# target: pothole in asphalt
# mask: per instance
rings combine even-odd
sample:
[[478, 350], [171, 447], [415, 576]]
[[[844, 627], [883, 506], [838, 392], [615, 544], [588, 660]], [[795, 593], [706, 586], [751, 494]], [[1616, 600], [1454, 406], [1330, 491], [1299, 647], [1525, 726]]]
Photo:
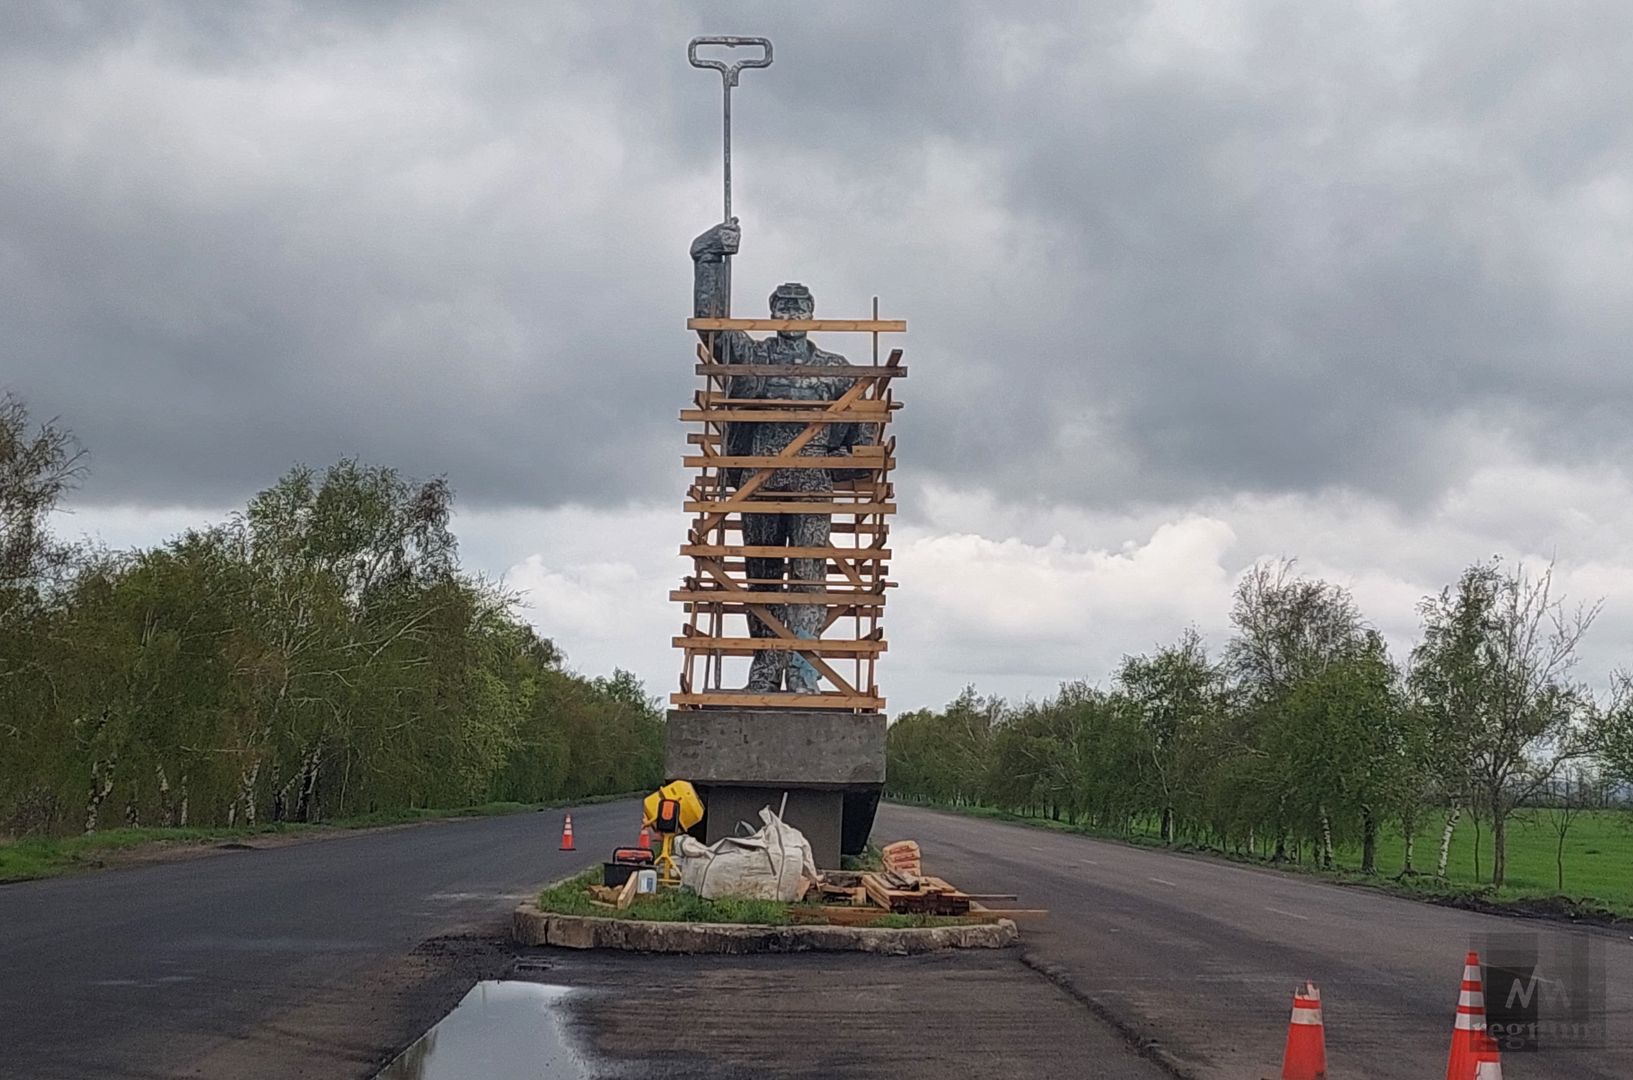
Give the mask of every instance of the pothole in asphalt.
[[489, 980], [477, 983], [449, 1013], [380, 1072], [375, 1080], [544, 1080], [584, 1080], [591, 1075], [584, 1060], [570, 1046], [559, 1006], [571, 991], [566, 987], [519, 981]]

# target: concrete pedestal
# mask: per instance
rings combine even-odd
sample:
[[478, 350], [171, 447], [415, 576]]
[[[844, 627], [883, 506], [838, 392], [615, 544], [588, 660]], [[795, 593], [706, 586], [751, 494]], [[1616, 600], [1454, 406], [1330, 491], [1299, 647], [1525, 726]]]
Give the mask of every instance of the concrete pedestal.
[[758, 828], [760, 807], [778, 808], [787, 793], [786, 820], [808, 837], [820, 869], [838, 868], [841, 853], [857, 854], [865, 847], [884, 780], [886, 723], [883, 716], [830, 711], [704, 709], [670, 711], [666, 727], [666, 777], [689, 780], [697, 787], [705, 805], [704, 842], [735, 834], [739, 820]]

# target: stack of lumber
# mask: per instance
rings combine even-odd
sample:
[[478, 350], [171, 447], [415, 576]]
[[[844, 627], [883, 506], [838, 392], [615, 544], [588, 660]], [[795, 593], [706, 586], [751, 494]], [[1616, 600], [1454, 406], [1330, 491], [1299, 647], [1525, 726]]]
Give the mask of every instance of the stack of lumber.
[[907, 874], [889, 869], [882, 872], [868, 872], [861, 875], [862, 888], [871, 903], [892, 913], [955, 916], [969, 914], [972, 897], [939, 877]]

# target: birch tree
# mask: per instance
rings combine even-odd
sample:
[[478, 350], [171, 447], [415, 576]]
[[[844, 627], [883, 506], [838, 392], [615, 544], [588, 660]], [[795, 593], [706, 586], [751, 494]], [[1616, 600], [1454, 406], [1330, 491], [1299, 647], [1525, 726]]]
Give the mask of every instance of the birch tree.
[[1592, 716], [1592, 698], [1571, 678], [1579, 645], [1599, 612], [1598, 604], [1569, 607], [1553, 594], [1552, 566], [1534, 577], [1493, 560], [1470, 565], [1454, 586], [1422, 602], [1423, 640], [1413, 652], [1413, 687], [1433, 729], [1437, 750], [1445, 756], [1448, 777], [1465, 781], [1470, 796], [1478, 798], [1493, 832], [1492, 885], [1505, 883], [1507, 824], [1515, 808], [1544, 790], [1560, 768], [1590, 750], [1588, 723]]

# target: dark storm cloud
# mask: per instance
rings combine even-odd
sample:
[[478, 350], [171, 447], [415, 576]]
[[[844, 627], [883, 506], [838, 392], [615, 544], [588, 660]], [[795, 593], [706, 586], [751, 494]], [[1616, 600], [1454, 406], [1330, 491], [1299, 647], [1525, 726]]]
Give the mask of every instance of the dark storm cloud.
[[690, 393], [685, 243], [718, 213], [718, 80], [684, 66], [684, 41], [695, 32], [769, 33], [778, 43], [777, 66], [746, 75], [738, 97], [739, 311], [758, 312], [767, 286], [792, 277], [811, 282], [824, 314], [856, 314], [874, 291], [913, 322], [903, 444], [919, 477], [1041, 500], [1117, 504], [1227, 492], [1361, 487], [1409, 503], [1458, 478], [1476, 448], [1470, 434], [1500, 428], [1547, 456], [1624, 452], [1630, 373], [1633, 132], [1626, 114], [1633, 12], [1623, 4], [1374, 6], [1361, 15], [1350, 5], [951, 4], [703, 5], [689, 15], [658, 5], [150, 4], [109, 20], [82, 4], [0, 15], [0, 316], [7, 331], [0, 380], [71, 423], [95, 454], [94, 501], [234, 501], [290, 464], [355, 453], [421, 474], [447, 472], [468, 502], [549, 506], [673, 495], [680, 433], [673, 415]]

